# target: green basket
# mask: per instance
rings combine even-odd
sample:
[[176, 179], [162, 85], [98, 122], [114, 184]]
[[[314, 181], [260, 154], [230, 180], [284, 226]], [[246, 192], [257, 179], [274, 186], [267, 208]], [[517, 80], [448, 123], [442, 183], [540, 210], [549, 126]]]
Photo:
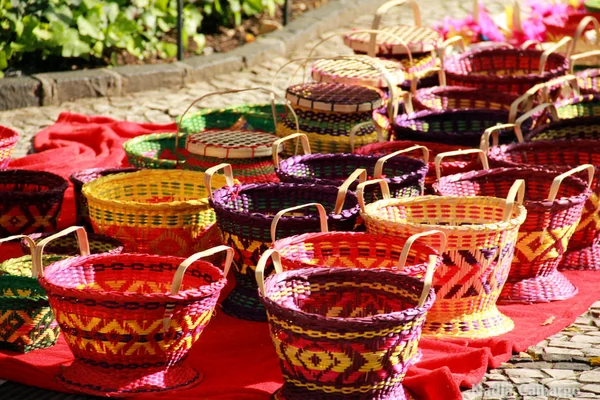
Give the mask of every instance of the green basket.
[[[204, 131], [206, 129], [229, 129], [243, 118], [247, 129], [257, 130], [274, 133], [276, 131], [273, 119], [271, 104], [240, 105], [219, 109], [204, 109], [187, 115], [182, 122], [178, 120], [181, 131], [177, 139], [177, 133], [160, 133], [140, 136], [129, 140], [123, 144], [130, 165], [141, 168], [162, 169], [177, 169], [178, 160], [183, 161], [190, 156], [185, 148], [187, 136]], [[277, 118], [285, 118], [285, 105], [276, 105]]]
[[[26, 353], [32, 350], [50, 347], [56, 343], [59, 333], [59, 326], [49, 305], [47, 295], [36, 279], [31, 277], [32, 261], [31, 255], [10, 259], [0, 264], [0, 349], [13, 351], [21, 353]], [[44, 255], [42, 259], [44, 267], [55, 262], [68, 258], [67, 256], [51, 255]]]

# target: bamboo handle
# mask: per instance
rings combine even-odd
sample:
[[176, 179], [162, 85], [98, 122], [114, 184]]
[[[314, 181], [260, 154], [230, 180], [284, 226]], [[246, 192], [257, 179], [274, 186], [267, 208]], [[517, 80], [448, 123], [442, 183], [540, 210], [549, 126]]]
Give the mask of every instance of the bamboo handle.
[[506, 129], [515, 128], [515, 124], [501, 124], [489, 128], [485, 130], [480, 141], [480, 149], [486, 153], [489, 151], [490, 137], [492, 135], [492, 145], [496, 147], [499, 143], [499, 131]]
[[[600, 38], [600, 25], [598, 21], [595, 17], [591, 16], [585, 16], [580, 22], [573, 37], [570, 54], [575, 53], [577, 42], [581, 39], [585, 32], [588, 25], [593, 24], [596, 31], [596, 46], [599, 42]], [[572, 74], [574, 68], [571, 61], [570, 69]]]
[[221, 163], [206, 170], [204, 174], [204, 182], [206, 190], [207, 190], [209, 199], [213, 199], [212, 181], [212, 177], [217, 170], [223, 169], [224, 171], [227, 186], [234, 186], [235, 182], [234, 183], [233, 172], [231, 165], [226, 163]]
[[509, 191], [508, 196], [507, 194], [505, 209], [503, 218], [503, 222], [509, 221], [515, 206], [522, 205], [524, 200], [525, 192], [525, 181], [522, 179], [517, 179], [514, 183]]
[[414, 234], [407, 239], [404, 246], [399, 259], [398, 264], [398, 269], [400, 270], [404, 268], [410, 251], [414, 242], [418, 239], [422, 237], [434, 235], [440, 235], [440, 244], [437, 250], [440, 256], [445, 252], [447, 245], [447, 238], [446, 234], [442, 231], [438, 230], [430, 230], [423, 232]]
[[273, 243], [276, 241], [276, 235], [277, 225], [282, 216], [287, 213], [296, 210], [313, 206], [317, 208], [319, 215], [321, 232], [328, 232], [328, 228], [327, 217], [326, 211], [322, 205], [318, 203], [309, 203], [307, 204], [301, 205], [284, 209], [279, 211], [274, 217], [272, 221], [270, 229], [271, 239]]
[[365, 212], [364, 189], [366, 186], [378, 183], [380, 185], [382, 193], [384, 199], [388, 199], [391, 198], [389, 186], [386, 180], [381, 178], [379, 179], [375, 179], [364, 182], [358, 185], [356, 193], [361, 211]]
[[437, 50], [438, 52], [438, 57], [440, 61], [441, 69], [445, 70], [444, 64], [446, 53], [448, 48], [458, 42], [460, 49], [461, 47], [461, 52], [465, 52], [467, 47], [463, 37], [461, 36], [454, 36], [442, 42], [442, 43]]
[[[294, 133], [282, 138], [278, 139], [274, 141], [272, 147], [272, 151], [273, 161], [276, 169], [280, 169], [279, 146], [286, 141], [297, 138], [299, 138], [301, 142], [302, 149], [304, 154], [307, 155], [311, 154], [310, 144], [307, 135], [303, 133]], [[295, 155], [297, 152], [297, 142], [296, 144], [296, 148]]]
[[90, 254], [89, 243], [87, 233], [83, 227], [77, 226], [72, 226], [39, 241], [35, 248], [35, 252], [32, 261], [32, 277], [37, 278], [43, 278], [43, 265], [42, 258], [44, 247], [53, 240], [73, 232], [76, 232], [78, 245], [79, 247], [81, 256], [86, 256]]
[[478, 149], [466, 149], [464, 150], [459, 150], [440, 153], [436, 156], [435, 161], [435, 167], [436, 175], [438, 182], [441, 178], [441, 163], [443, 158], [456, 156], [461, 155], [474, 154], [478, 154], [482, 164], [484, 170], [489, 170], [489, 165], [487, 157], [485, 151]]
[[574, 73], [574, 69], [577, 61], [587, 58], [595, 57], [600, 56], [600, 50], [593, 50], [586, 52], [577, 54], [570, 57], [570, 74]]
[[526, 120], [535, 114], [539, 112], [548, 108], [550, 112], [550, 117], [552, 121], [556, 121], [559, 119], [557, 110], [554, 104], [550, 103], [545, 103], [535, 107], [521, 116], [515, 121], [514, 130], [516, 136], [519, 143], [525, 142], [523, 132], [521, 126]]
[[561, 89], [566, 82], [570, 87], [573, 92], [574, 96], [580, 96], [580, 91], [577, 77], [575, 75], [569, 74], [547, 81], [546, 83], [540, 84], [540, 88], [543, 92], [542, 91], [543, 98], [545, 102], [551, 102], [552, 100], [549, 95], [549, 90], [551, 87], [560, 85]]
[[589, 164], [584, 164], [561, 174], [555, 177], [552, 183], [548, 197], [547, 201], [553, 202], [558, 194], [561, 185], [563, 180], [567, 177], [585, 170], [588, 174], [588, 189], [591, 188], [594, 176], [595, 169], [593, 165]]
[[[539, 75], [542, 75], [545, 69], [547, 62], [549, 56], [560, 48], [567, 44], [572, 42], [572, 38], [568, 37], [564, 37], [553, 46], [547, 49], [541, 54], [540, 59], [540, 64]], [[572, 45], [567, 47], [567, 52], [565, 57], [568, 59], [570, 58], [570, 53], [572, 49]]]
[[[379, 30], [380, 23], [382, 18], [388, 11], [394, 7], [402, 5], [408, 1], [406, 0], [393, 0], [383, 4], [378, 8], [376, 12], [371, 26], [371, 30]], [[416, 1], [410, 0], [410, 3], [413, 11], [414, 17], [414, 22], [415, 26], [421, 26], [421, 15], [420, 10]], [[367, 54], [372, 57], [376, 57], [376, 33], [371, 33], [369, 43], [368, 52]], [[410, 50], [406, 47], [409, 55], [411, 54]], [[415, 65], [412, 62], [412, 56], [411, 59], [411, 65]]]
[[[396, 151], [392, 153], [386, 155], [378, 159], [375, 166], [373, 178], [381, 178], [383, 174], [383, 168], [385, 163], [390, 159], [397, 156], [417, 150], [421, 150], [425, 164], [429, 163], [429, 151], [426, 146], [416, 145], [405, 149]], [[422, 188], [421, 194], [422, 196], [424, 192], [424, 188]]]
[[[0, 239], [0, 243], [7, 242], [18, 239], [25, 239], [28, 245], [32, 259], [33, 260], [36, 244], [34, 240], [30, 237], [26, 235], [13, 235], [15, 236], [11, 236], [4, 238]], [[32, 275], [33, 273], [33, 266], [32, 268]]]
[[336, 204], [334, 210], [334, 214], [340, 214], [343, 208], [344, 202], [346, 198], [348, 189], [353, 182], [357, 179], [359, 179], [359, 184], [365, 182], [367, 178], [367, 173], [365, 169], [357, 169], [347, 178], [339, 188], [336, 200]]
[[263, 297], [265, 296], [264, 283], [265, 278], [264, 273], [265, 266], [269, 259], [272, 259], [275, 271], [275, 273], [279, 273], [283, 272], [280, 253], [274, 249], [268, 249], [263, 253], [256, 266], [255, 272], [255, 276], [259, 290], [259, 294]]

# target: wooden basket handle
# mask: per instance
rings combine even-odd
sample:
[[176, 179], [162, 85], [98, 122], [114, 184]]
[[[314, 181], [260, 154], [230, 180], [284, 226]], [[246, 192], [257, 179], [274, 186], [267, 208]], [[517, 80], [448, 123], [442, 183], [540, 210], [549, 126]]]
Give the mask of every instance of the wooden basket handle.
[[281, 210], [275, 215], [272, 221], [270, 229], [271, 239], [273, 243], [276, 241], [276, 235], [277, 225], [282, 216], [287, 213], [296, 210], [313, 206], [317, 208], [319, 215], [321, 232], [328, 232], [328, 228], [327, 215], [325, 208], [321, 204], [317, 203], [308, 203], [306, 204], [292, 207]]
[[53, 240], [66, 235], [70, 233], [75, 232], [77, 236], [77, 241], [81, 256], [85, 256], [90, 255], [89, 243], [86, 230], [80, 226], [72, 226], [39, 241], [35, 247], [35, 253], [32, 259], [32, 278], [43, 278], [43, 263], [42, 258], [44, 247]]
[[[560, 41], [555, 44], [544, 51], [543, 52], [540, 57], [540, 62], [539, 75], [543, 74], [546, 66], [548, 57], [560, 48], [572, 42], [574, 40], [570, 37], [563, 37]], [[569, 61], [572, 48], [572, 46], [567, 46], [567, 49], [565, 57]]]
[[558, 121], [559, 119], [557, 110], [554, 104], [550, 103], [545, 103], [537, 106], [525, 113], [521, 116], [515, 121], [514, 129], [515, 135], [519, 143], [524, 142], [524, 137], [523, 132], [521, 127], [524, 122], [533, 115], [545, 109], [549, 109], [550, 113], [550, 117], [552, 121]]
[[[304, 155], [308, 155], [311, 154], [310, 144], [307, 135], [303, 133], [294, 133], [282, 138], [278, 139], [274, 141], [272, 147], [272, 151], [273, 161], [276, 169], [279, 169], [280, 166], [279, 149], [282, 143], [292, 139], [300, 139], [301, 144]], [[297, 154], [298, 141], [296, 141], [296, 148], [294, 154]]]
[[582, 19], [578, 25], [573, 37], [570, 54], [576, 53], [575, 52], [578, 41], [582, 39], [587, 27], [592, 23], [596, 32], [596, 46], [599, 42], [600, 38], [600, 24], [596, 18], [592, 16], [587, 16]]
[[[19, 239], [25, 239], [27, 243], [30, 250], [30, 254], [33, 260], [36, 244], [34, 240], [30, 237], [26, 235], [15, 235], [0, 239], [0, 243], [7, 242]], [[32, 275], [33, 273], [33, 266], [32, 268]]]
[[[392, 8], [398, 6], [405, 4], [408, 0], [392, 0], [385, 3], [378, 8], [373, 19], [371, 27], [372, 30], [377, 30], [379, 29], [382, 17]], [[417, 2], [413, 0], [409, 0], [413, 11], [414, 19], [414, 25], [418, 27], [422, 25], [421, 17], [421, 13]], [[370, 38], [368, 50], [368, 55], [374, 57], [376, 56], [376, 33], [371, 33]], [[408, 50], [408, 54], [410, 54], [410, 50]]]
[[579, 61], [583, 59], [588, 58], [600, 56], [600, 50], [593, 50], [591, 51], [590, 51], [573, 55], [570, 58], [570, 74], [574, 73], [574, 69], [577, 61]]
[[555, 177], [552, 183], [548, 197], [547, 201], [553, 202], [556, 198], [560, 189], [563, 180], [567, 177], [582, 171], [587, 171], [588, 175], [588, 189], [591, 188], [594, 176], [595, 170], [594, 166], [590, 164], [584, 164], [561, 174]]
[[379, 184], [381, 189], [382, 193], [384, 199], [390, 199], [391, 197], [388, 182], [384, 179], [380, 178], [378, 179], [374, 179], [361, 183], [358, 185], [356, 193], [361, 211], [363, 212], [365, 211], [364, 188], [369, 185], [375, 184]]
[[509, 110], [508, 123], [513, 125], [520, 109], [525, 112], [530, 110], [533, 106], [533, 100], [535, 95], [538, 91], [541, 85], [536, 85], [531, 88], [524, 94], [520, 96], [512, 102]]
[[568, 84], [573, 92], [574, 96], [580, 96], [580, 90], [577, 77], [572, 74], [568, 74], [548, 81], [543, 84], [540, 84], [543, 98], [545, 102], [551, 102], [552, 100], [550, 97], [549, 91], [552, 86], [556, 86], [560, 85], [561, 90], [564, 84]]
[[[421, 150], [424, 161], [426, 165], [429, 161], [429, 151], [426, 146], [416, 145], [411, 147], [388, 154], [378, 159], [375, 165], [373, 178], [381, 178], [383, 174], [383, 168], [385, 163], [390, 159], [397, 156], [417, 150]], [[421, 196], [424, 192], [424, 188], [422, 188]]]
[[464, 38], [461, 36], [457, 35], [446, 40], [442, 42], [442, 44], [438, 47], [437, 51], [438, 55], [438, 59], [440, 60], [440, 65], [442, 70], [445, 70], [444, 62], [447, 51], [449, 47], [454, 47], [455, 43], [459, 45], [461, 52], [465, 52], [467, 47]]
[[359, 168], [352, 173], [342, 184], [339, 188], [336, 200], [336, 203], [333, 214], [340, 214], [343, 208], [344, 202], [346, 198], [348, 190], [351, 184], [357, 179], [359, 179], [359, 184], [365, 182], [367, 179], [367, 170]]
[[212, 178], [215, 172], [223, 168], [227, 185], [228, 186], [234, 186], [235, 184], [233, 176], [233, 171], [231, 165], [227, 163], [222, 163], [215, 166], [209, 168], [205, 171], [204, 176], [204, 181], [205, 187], [208, 193], [208, 198], [212, 200], [213, 198], [212, 182]]
[[[226, 257], [223, 275], [226, 279], [234, 256], [234, 251], [231, 247], [220, 245], [204, 251], [196, 253], [185, 259], [178, 267], [174, 275], [171, 286], [170, 293], [172, 295], [177, 295], [180, 291], [184, 275], [189, 266], [196, 261], [203, 258], [209, 257], [220, 252], [225, 251], [226, 253]], [[163, 331], [166, 331], [169, 327], [175, 305], [172, 303], [167, 303], [165, 311], [165, 316], [163, 320]]]
[[501, 130], [515, 128], [515, 124], [502, 124], [487, 128], [484, 132], [480, 141], [480, 149], [484, 151], [487, 155], [490, 145], [490, 135], [492, 138], [492, 145], [495, 146], [499, 145], [499, 131]]
[[522, 205], [524, 200], [525, 192], [525, 181], [522, 179], [517, 179], [513, 184], [510, 189], [506, 199], [506, 203], [503, 218], [503, 222], [509, 221], [515, 206]]
[[438, 182], [441, 178], [441, 163], [443, 158], [462, 155], [473, 154], [478, 154], [479, 157], [484, 170], [489, 170], [489, 165], [487, 157], [485, 151], [478, 149], [465, 149], [463, 150], [459, 150], [440, 153], [435, 157], [435, 167], [436, 175]]
[[514, 0], [513, 3], [513, 11], [512, 9], [513, 14], [512, 16], [513, 30], [516, 32], [523, 32], [523, 30], [521, 18], [521, 9], [519, 0]]
[[275, 273], [279, 273], [283, 272], [280, 253], [274, 249], [268, 249], [263, 253], [256, 266], [255, 271], [255, 276], [258, 286], [259, 294], [264, 297], [265, 293], [264, 286], [265, 277], [264, 276], [264, 271], [267, 263], [269, 259], [272, 259], [275, 271]]

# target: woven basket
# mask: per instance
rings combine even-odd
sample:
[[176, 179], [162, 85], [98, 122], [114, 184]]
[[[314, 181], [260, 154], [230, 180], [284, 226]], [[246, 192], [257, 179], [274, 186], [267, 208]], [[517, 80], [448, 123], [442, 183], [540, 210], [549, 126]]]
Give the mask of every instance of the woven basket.
[[379, 141], [384, 139], [372, 124], [372, 110], [383, 104], [383, 93], [378, 89], [347, 84], [333, 83], [309, 83], [293, 85], [287, 89], [286, 97], [295, 112], [292, 116], [288, 115], [277, 124], [277, 137], [285, 137], [298, 132], [306, 134], [309, 140], [312, 150], [318, 153], [344, 153], [351, 152], [354, 146], [359, 146]]
[[[484, 338], [499, 335], [513, 329], [514, 323], [497, 309], [496, 303], [508, 275], [515, 247], [519, 227], [525, 221], [526, 211], [519, 201], [515, 204], [517, 187], [511, 189], [507, 200], [491, 197], [456, 197], [426, 196], [414, 198], [390, 199], [385, 181], [373, 180], [359, 185], [357, 192], [362, 215], [369, 233], [403, 238], [432, 229], [440, 230], [446, 234], [448, 243], [443, 259], [443, 263], [434, 275], [433, 282], [437, 297], [423, 328], [423, 333], [428, 335], [475, 338]], [[362, 194], [365, 185], [377, 183], [383, 186], [385, 199], [365, 206]], [[430, 235], [422, 241], [433, 246], [439, 245], [439, 239]]]
[[[208, 129], [228, 129], [242, 120], [248, 127], [272, 133], [276, 132], [273, 123], [271, 104], [255, 104], [253, 105], [241, 105], [218, 109], [205, 109], [192, 113], [183, 121], [179, 124], [180, 134], [174, 133], [163, 133], [138, 136], [125, 142], [123, 146], [125, 150], [129, 164], [139, 168], [166, 169], [174, 169], [178, 167], [178, 162], [186, 159], [189, 155], [185, 148], [187, 135], [193, 132], [198, 132]], [[278, 115], [284, 114], [284, 105], [276, 105]]]
[[[22, 235], [16, 235], [4, 239], [0, 239], [0, 243], [18, 239], [26, 240], [31, 245], [27, 249], [28, 255], [17, 258], [9, 259], [0, 264], [0, 321], [4, 321], [0, 327], [0, 350], [7, 350], [22, 353], [26, 353], [33, 350], [47, 348], [56, 344], [60, 330], [49, 304], [46, 293], [38, 281], [39, 273], [37, 269], [40, 265], [46, 266], [54, 262], [64, 259], [66, 256], [52, 255], [44, 255], [39, 263], [33, 264], [35, 244], [29, 237]], [[87, 254], [84, 248], [81, 254]]]
[[488, 158], [492, 167], [517, 167], [550, 168], [561, 173], [583, 164], [591, 164], [596, 166], [596, 173], [591, 188], [593, 193], [584, 205], [581, 219], [570, 241], [559, 268], [564, 269], [596, 270], [600, 269], [600, 221], [598, 217], [600, 210], [600, 187], [598, 179], [600, 160], [600, 142], [596, 140], [579, 140], [541, 141], [514, 144], [506, 146], [494, 146], [489, 149]]
[[[88, 202], [90, 218], [95, 232], [118, 239], [123, 243], [126, 252], [131, 252], [179, 256], [186, 256], [221, 243], [220, 234], [215, 224], [215, 215], [208, 203], [209, 191], [203, 185], [203, 173], [191, 171], [173, 170], [144, 170], [136, 172], [125, 173], [106, 176], [85, 184], [82, 191]], [[215, 177], [214, 184], [219, 188], [234, 181], [229, 175]]]
[[[261, 288], [261, 300], [267, 310], [273, 343], [280, 360], [284, 384], [272, 397], [277, 400], [314, 399], [364, 399], [401, 400], [407, 398], [402, 381], [417, 352], [422, 326], [435, 298], [430, 279], [435, 263], [431, 263], [425, 282], [413, 277], [384, 270], [368, 270], [349, 268], [311, 268], [282, 272], [278, 254], [275, 250], [268, 250], [263, 256], [257, 269], [257, 279]], [[272, 255], [276, 273], [262, 282], [263, 269]]]
[[56, 230], [59, 215], [65, 191], [68, 187], [68, 182], [60, 176], [44, 171], [22, 170], [14, 170], [0, 170], [0, 211], [0, 237], [19, 234], [26, 234], [38, 232], [50, 232]]
[[566, 38], [545, 51], [504, 48], [485, 48], [451, 56], [445, 59], [443, 64], [446, 74], [447, 84], [453, 86], [461, 86], [481, 88], [493, 93], [501, 92], [513, 94], [518, 96], [524, 93], [533, 86], [565, 74], [569, 69], [568, 57], [552, 53], [569, 42], [571, 38]]
[[[558, 119], [558, 109], [551, 104], [543, 104], [529, 111], [539, 115], [537, 118], [541, 123], [524, 135], [521, 133], [520, 120], [515, 121], [517, 137], [520, 141], [555, 140], [570, 139], [592, 139], [597, 140], [600, 136], [600, 115], [594, 116], [576, 116], [577, 106], [571, 108], [563, 109], [563, 115], [573, 115], [573, 118], [563, 119]], [[541, 110], [548, 108], [553, 116], [548, 120], [545, 113]], [[593, 111], [593, 104], [590, 105]]]
[[[506, 197], [515, 180], [520, 179], [527, 181], [524, 206], [527, 210], [527, 218], [520, 228], [515, 248], [515, 253], [507, 280], [500, 296], [499, 303], [516, 302], [543, 302], [568, 299], [577, 294], [577, 289], [557, 268], [572, 236], [580, 220], [584, 204], [592, 193], [582, 180], [570, 176], [583, 168], [577, 168], [559, 176], [552, 169], [522, 168], [499, 168], [444, 177], [434, 186], [441, 196], [477, 196]], [[593, 179], [594, 168], [590, 165], [585, 166]]]
[[0, 125], [0, 170], [7, 167], [19, 138], [19, 134], [15, 131], [9, 128]]
[[[89, 245], [90, 254], [99, 254], [103, 253], [118, 254], [123, 253], [123, 245], [118, 239], [92, 233], [88, 233], [87, 238]], [[80, 253], [78, 242], [76, 237], [72, 236], [62, 236], [55, 239], [45, 247], [45, 253], [60, 255], [75, 256]], [[36, 233], [27, 236], [36, 243], [54, 234], [48, 233], [44, 234]], [[23, 239], [20, 244], [23, 252], [26, 253], [30, 252], [30, 240]]]
[[[225, 243], [234, 248], [236, 252], [234, 263], [235, 287], [222, 304], [224, 311], [228, 314], [242, 319], [266, 321], [266, 314], [258, 299], [254, 271], [260, 255], [269, 248], [276, 236], [271, 234], [271, 224], [277, 212], [295, 205], [315, 202], [323, 205], [326, 209], [318, 208], [319, 213], [327, 213], [326, 220], [332, 230], [350, 231], [354, 229], [358, 215], [358, 205], [356, 197], [352, 192], [346, 193], [347, 186], [357, 178], [353, 176], [349, 182], [340, 188], [320, 185], [283, 183], [279, 184], [248, 184], [218, 189], [212, 195], [210, 202], [216, 213], [217, 222], [223, 234]], [[293, 215], [280, 218], [278, 230], [280, 238], [308, 232], [314, 232], [319, 225], [319, 217], [311, 210], [304, 210]], [[206, 173], [206, 184], [209, 184], [211, 174], [228, 164], [209, 169]]]
[[[50, 304], [68, 345], [75, 357], [73, 364], [61, 370], [56, 379], [67, 389], [99, 396], [133, 396], [145, 393], [189, 388], [199, 383], [202, 375], [193, 368], [182, 364], [192, 346], [197, 340], [212, 316], [220, 293], [226, 283], [226, 277], [234, 252], [226, 246], [219, 246], [187, 258], [141, 254], [102, 254], [71, 258], [53, 264], [47, 268], [40, 280], [41, 286], [46, 290]], [[228, 252], [224, 272], [208, 262], [199, 260], [222, 251]], [[47, 239], [37, 246], [42, 249]]]
[[[425, 161], [401, 156], [402, 154], [416, 149], [412, 148], [397, 151], [388, 156], [381, 157], [353, 154], [311, 154], [307, 136], [299, 134], [280, 139], [273, 144], [273, 156], [277, 175], [282, 182], [339, 186], [354, 172], [358, 169], [365, 169], [367, 177], [379, 178], [384, 176], [394, 197], [417, 196], [423, 194], [425, 176], [428, 169], [427, 159], [429, 154], [426, 148], [420, 147], [425, 154]], [[304, 152], [303, 156], [296, 156], [280, 161], [277, 153], [279, 146], [286, 141], [297, 137], [301, 137]], [[367, 194], [369, 201], [374, 201], [381, 194], [371, 190]], [[354, 191], [358, 183], [354, 181], [349, 189]]]
[[587, 69], [576, 73], [575, 75], [577, 78], [577, 82], [580, 89], [581, 93], [588, 94], [596, 94], [600, 92], [600, 69], [596, 68], [592, 69]]
[[89, 215], [87, 201], [85, 197], [82, 193], [82, 188], [85, 183], [90, 182], [100, 177], [118, 173], [133, 172], [137, 171], [137, 168], [89, 168], [75, 173], [70, 176], [70, 180], [73, 184], [76, 206], [76, 225], [84, 226], [89, 233], [93, 230]]
[[[551, 15], [542, 19], [546, 29], [546, 42], [557, 42], [565, 37], [573, 37], [572, 49], [570, 51], [574, 54], [587, 52], [598, 48], [598, 40], [600, 37], [600, 25], [597, 19], [600, 18], [600, 13], [585, 13], [580, 12], [567, 15], [565, 20], [563, 15]], [[596, 66], [600, 65], [598, 58], [588, 58], [580, 64], [585, 67]], [[585, 36], [590, 28], [594, 28], [596, 32], [595, 44]]]

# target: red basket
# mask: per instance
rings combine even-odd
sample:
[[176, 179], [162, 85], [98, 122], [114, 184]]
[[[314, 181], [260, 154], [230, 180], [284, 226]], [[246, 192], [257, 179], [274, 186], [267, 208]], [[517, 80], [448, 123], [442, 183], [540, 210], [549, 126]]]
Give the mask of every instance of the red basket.
[[19, 134], [15, 131], [9, 128], [0, 125], [0, 169], [7, 167], [14, 150], [19, 138]]
[[520, 228], [515, 248], [515, 253], [507, 279], [498, 302], [542, 302], [567, 299], [577, 294], [577, 289], [557, 268], [580, 219], [584, 204], [591, 195], [591, 190], [580, 179], [570, 176], [584, 169], [588, 169], [590, 185], [594, 174], [594, 167], [588, 164], [559, 175], [556, 171], [547, 169], [522, 167], [518, 168], [498, 168], [448, 176], [443, 178], [434, 186], [441, 196], [477, 196], [506, 197], [515, 181], [520, 179], [525, 183], [525, 200], [523, 204], [527, 210], [526, 220]]
[[[58, 375], [57, 380], [70, 390], [101, 396], [133, 396], [143, 393], [190, 388], [199, 383], [202, 377], [195, 369], [182, 364], [192, 346], [197, 340], [212, 316], [220, 293], [226, 283], [227, 272], [233, 258], [233, 250], [225, 246], [219, 246], [187, 258], [141, 254], [102, 254], [71, 258], [49, 265], [41, 275], [40, 284], [46, 291], [50, 304], [66, 340], [76, 360]], [[224, 272], [208, 262], [198, 260], [222, 251], [228, 252]], [[40, 258], [44, 245], [61, 233], [41, 241], [36, 249], [36, 256]], [[85, 240], [85, 230], [80, 227], [78, 234], [81, 240]]]

